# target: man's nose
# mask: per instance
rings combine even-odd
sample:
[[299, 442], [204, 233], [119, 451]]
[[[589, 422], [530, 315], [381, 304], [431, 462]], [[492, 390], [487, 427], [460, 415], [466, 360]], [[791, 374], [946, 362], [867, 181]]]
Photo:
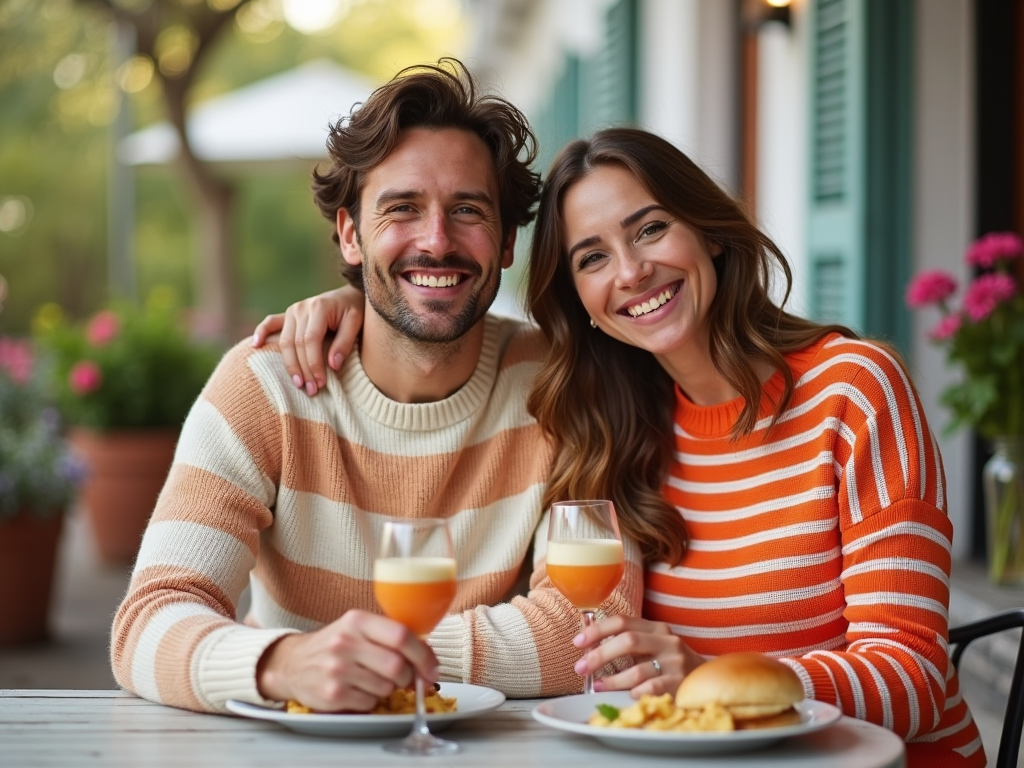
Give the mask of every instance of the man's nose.
[[420, 232], [418, 245], [421, 251], [438, 257], [446, 255], [455, 251], [451, 228], [452, 223], [444, 212], [430, 212], [424, 217], [423, 224]]

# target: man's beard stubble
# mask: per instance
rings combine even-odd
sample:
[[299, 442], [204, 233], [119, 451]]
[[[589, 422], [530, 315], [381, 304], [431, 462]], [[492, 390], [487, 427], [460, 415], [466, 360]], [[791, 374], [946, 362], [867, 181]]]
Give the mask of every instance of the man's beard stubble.
[[370, 264], [371, 259], [363, 258], [362, 273], [365, 295], [373, 310], [402, 336], [418, 342], [430, 344], [449, 344], [461, 338], [484, 316], [492, 304], [500, 286], [501, 268], [494, 269], [493, 277], [475, 291], [457, 314], [451, 315], [444, 310], [451, 304], [448, 300], [427, 301], [428, 319], [417, 315], [409, 306], [398, 282], [403, 279], [399, 273], [412, 268], [458, 269], [478, 278], [481, 274], [480, 265], [466, 257], [451, 255], [439, 260], [422, 255], [417, 257], [402, 259], [392, 264], [387, 276], [377, 262]]

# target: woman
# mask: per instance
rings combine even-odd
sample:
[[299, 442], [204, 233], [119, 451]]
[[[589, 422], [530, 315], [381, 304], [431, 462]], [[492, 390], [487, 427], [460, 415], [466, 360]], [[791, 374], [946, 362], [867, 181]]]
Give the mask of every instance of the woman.
[[[907, 739], [910, 764], [984, 766], [985, 754], [948, 657], [946, 641], [951, 526], [946, 515], [941, 460], [912, 385], [896, 353], [838, 326], [822, 326], [789, 314], [771, 300], [770, 280], [781, 271], [788, 294], [791, 273], [780, 251], [712, 180], [672, 145], [644, 131], [614, 128], [569, 144], [556, 159], [544, 187], [531, 254], [528, 304], [552, 347], [530, 399], [531, 410], [555, 442], [558, 454], [545, 498], [613, 498], [623, 525], [644, 544], [649, 555], [644, 618], [611, 617], [575, 638], [585, 653], [576, 668], [582, 674], [629, 654], [637, 663], [600, 681], [604, 689], [631, 689], [634, 694], [669, 691], [705, 657], [738, 650], [755, 650], [781, 659], [797, 672], [809, 697], [835, 704], [847, 714], [884, 725]], [[327, 325], [322, 317], [298, 322], [313, 329]]]

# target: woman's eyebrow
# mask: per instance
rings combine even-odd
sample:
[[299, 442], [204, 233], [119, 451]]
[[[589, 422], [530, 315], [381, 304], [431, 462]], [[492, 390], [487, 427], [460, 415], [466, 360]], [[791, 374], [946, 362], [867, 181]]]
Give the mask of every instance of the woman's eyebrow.
[[624, 229], [630, 226], [653, 210], [666, 210], [660, 205], [656, 204], [652, 204], [642, 208], [623, 219], [620, 223], [620, 227]]
[[578, 242], [568, 250], [568, 259], [571, 261], [575, 252], [579, 250], [599, 243], [602, 239], [597, 235], [593, 235]]

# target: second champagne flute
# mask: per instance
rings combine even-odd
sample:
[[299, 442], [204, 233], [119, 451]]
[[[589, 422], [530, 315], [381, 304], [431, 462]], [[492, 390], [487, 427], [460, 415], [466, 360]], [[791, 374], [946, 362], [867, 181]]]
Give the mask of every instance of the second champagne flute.
[[[375, 558], [373, 579], [375, 598], [386, 616], [403, 624], [424, 640], [448, 611], [457, 591], [456, 566], [451, 537], [446, 521], [442, 519], [414, 519], [390, 520], [384, 522]], [[415, 685], [416, 711], [412, 731], [405, 739], [384, 745], [388, 751], [416, 755], [446, 755], [460, 751], [457, 744], [432, 736], [427, 725], [424, 698], [424, 680], [416, 674]]]
[[[584, 630], [593, 623], [596, 610], [611, 594], [620, 581], [624, 571], [624, 554], [613, 503], [606, 500], [586, 500], [552, 504], [549, 526], [546, 560], [547, 574], [559, 592], [580, 610]], [[593, 693], [593, 676], [589, 672], [584, 679], [584, 694]]]

